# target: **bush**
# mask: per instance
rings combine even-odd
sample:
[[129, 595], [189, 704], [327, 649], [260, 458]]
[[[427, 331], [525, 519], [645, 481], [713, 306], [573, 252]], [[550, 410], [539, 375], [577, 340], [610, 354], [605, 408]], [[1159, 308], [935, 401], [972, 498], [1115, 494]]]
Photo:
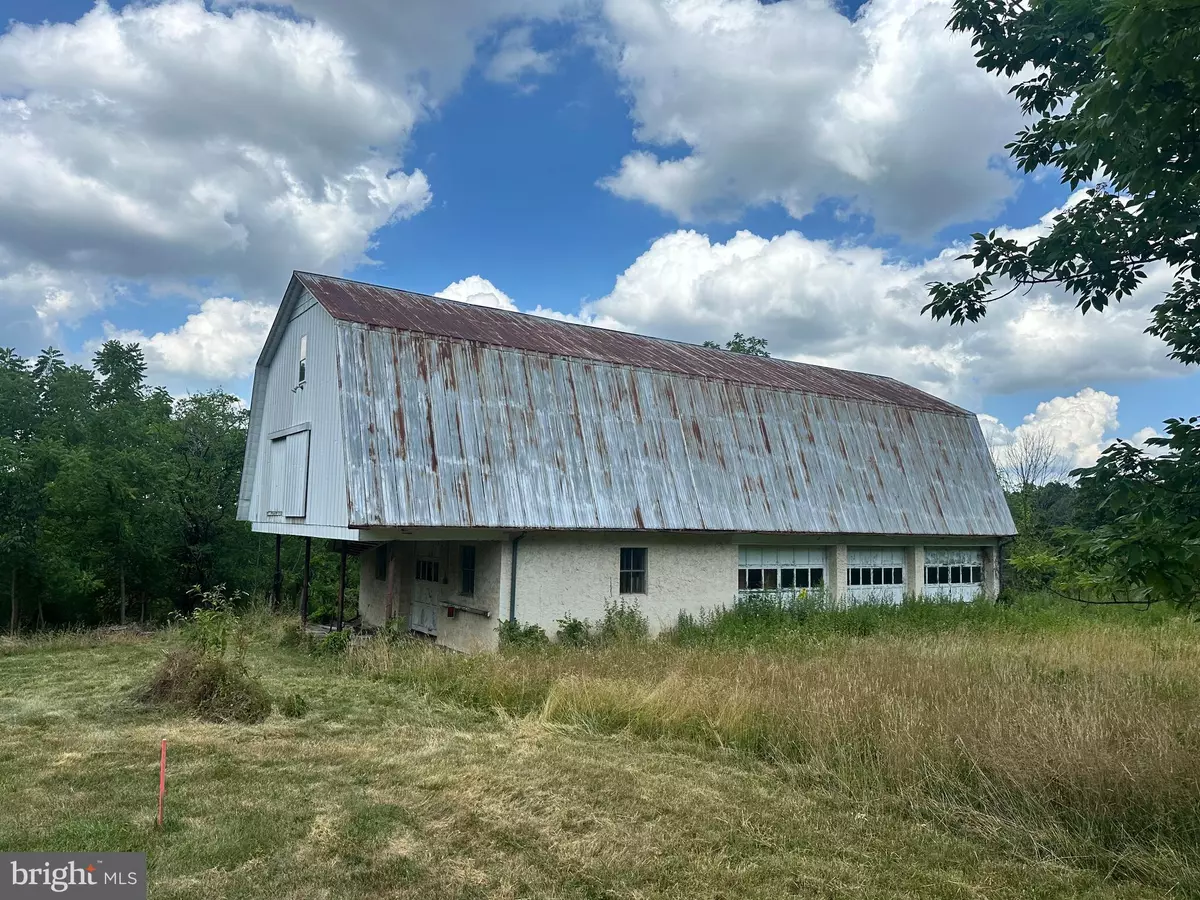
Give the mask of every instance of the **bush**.
[[239, 663], [231, 663], [210, 653], [206, 654], [192, 649], [171, 651], [153, 674], [148, 684], [136, 692], [135, 700], [151, 705], [165, 706], [196, 715], [204, 720], [220, 722], [256, 723], [262, 721], [271, 713], [271, 698], [260, 682], [249, 676]]
[[585, 620], [581, 620], [569, 615], [557, 620], [558, 627], [555, 637], [556, 642], [562, 646], [578, 648], [588, 646], [592, 641], [591, 625]]
[[228, 595], [223, 584], [206, 591], [197, 585], [188, 592], [199, 598], [198, 605], [188, 617], [176, 616], [182, 629], [185, 641], [202, 655], [223, 659], [231, 645], [238, 660], [243, 659], [249, 639], [249, 630], [235, 611], [235, 602], [246, 597], [243, 592], [235, 591]]
[[627, 603], [623, 600], [619, 600], [615, 603], [605, 603], [605, 614], [597, 628], [597, 637], [600, 644], [605, 645], [638, 643], [646, 641], [649, 636], [649, 623], [636, 603]]
[[307, 713], [309, 708], [307, 700], [300, 694], [294, 693], [284, 699], [279, 706], [280, 711], [285, 717], [295, 719], [303, 718]]
[[351, 641], [351, 632], [347, 630], [330, 632], [312, 646], [312, 653], [321, 656], [344, 656]]
[[500, 649], [539, 647], [547, 645], [550, 641], [542, 627], [535, 625], [522, 625], [518, 622], [506, 620], [498, 625]]

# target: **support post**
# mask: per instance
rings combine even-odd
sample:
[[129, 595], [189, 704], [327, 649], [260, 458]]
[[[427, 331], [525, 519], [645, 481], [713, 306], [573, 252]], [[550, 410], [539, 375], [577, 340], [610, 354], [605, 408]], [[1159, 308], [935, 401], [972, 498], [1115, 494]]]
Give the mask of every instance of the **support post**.
[[924, 546], [911, 546], [905, 548], [905, 596], [910, 599], [919, 599], [924, 593], [924, 581], [925, 557]]
[[393, 618], [394, 610], [395, 570], [396, 566], [395, 553], [391, 545], [384, 544], [387, 560], [387, 574], [384, 621], [386, 628]]
[[306, 628], [308, 621], [309, 595], [309, 589], [311, 561], [311, 537], [305, 537], [304, 567], [302, 583], [302, 587], [300, 609], [301, 626]]
[[337, 630], [342, 632], [344, 625], [344, 605], [346, 576], [347, 554], [347, 543], [343, 540], [341, 544], [340, 571], [338, 598], [338, 607]]
[[276, 611], [280, 608], [281, 603], [282, 581], [281, 558], [281, 545], [282, 535], [277, 533], [275, 541], [275, 566], [273, 579], [272, 596], [272, 609]]

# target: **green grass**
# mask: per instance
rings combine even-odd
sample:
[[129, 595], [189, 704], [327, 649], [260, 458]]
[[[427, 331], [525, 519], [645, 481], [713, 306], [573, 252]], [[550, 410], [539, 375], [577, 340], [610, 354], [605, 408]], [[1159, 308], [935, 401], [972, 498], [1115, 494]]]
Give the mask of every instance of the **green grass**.
[[[173, 633], [145, 639], [66, 636], [0, 644], [0, 848], [7, 850], [146, 850], [153, 897], [936, 897], [1168, 897], [1200, 892], [1200, 671], [1200, 628], [1180, 617], [1033, 605], [1016, 610], [963, 607], [808, 617], [802, 622], [728, 621], [658, 642], [576, 651], [546, 648], [469, 659], [417, 644], [373, 642], [343, 658], [279, 646], [277, 625], [261, 621], [246, 662], [277, 699], [304, 698], [301, 718], [276, 713], [259, 725], [219, 725], [141, 707], [128, 698], [180, 636]], [[159, 740], [169, 740], [170, 774], [166, 829], [154, 830]]]

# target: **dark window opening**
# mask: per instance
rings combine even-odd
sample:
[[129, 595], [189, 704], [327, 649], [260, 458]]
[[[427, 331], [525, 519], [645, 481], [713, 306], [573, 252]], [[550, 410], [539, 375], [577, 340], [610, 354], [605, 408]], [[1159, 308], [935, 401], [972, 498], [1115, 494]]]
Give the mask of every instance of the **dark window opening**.
[[763, 590], [763, 569], [749, 569], [747, 572], [747, 589], [752, 590]]
[[388, 559], [387, 546], [381, 546], [375, 550], [375, 579], [378, 581], [387, 581]]
[[778, 589], [778, 570], [773, 568], [763, 570], [763, 585], [765, 590], [773, 591]]
[[903, 567], [893, 567], [893, 583], [901, 586], [904, 582], [903, 571]]
[[802, 570], [798, 573], [796, 569], [781, 569], [779, 575], [780, 587], [784, 589], [793, 589], [796, 585], [796, 579], [798, 574], [806, 574], [806, 570]]
[[738, 590], [747, 590], [747, 570], [743, 568], [738, 570]]
[[461, 547], [460, 555], [461, 595], [473, 595], [475, 586], [475, 571], [476, 547], [468, 545]]
[[[641, 594], [646, 593], [646, 574], [647, 548], [621, 548], [620, 553], [620, 580], [619, 589], [621, 594]], [[761, 569], [759, 575], [761, 580]]]
[[416, 576], [416, 580], [431, 582], [439, 582], [439, 564], [438, 560], [423, 559], [417, 560]]
[[814, 568], [809, 570], [810, 580], [810, 586], [813, 588], [818, 588], [823, 586], [823, 569], [819, 568]]

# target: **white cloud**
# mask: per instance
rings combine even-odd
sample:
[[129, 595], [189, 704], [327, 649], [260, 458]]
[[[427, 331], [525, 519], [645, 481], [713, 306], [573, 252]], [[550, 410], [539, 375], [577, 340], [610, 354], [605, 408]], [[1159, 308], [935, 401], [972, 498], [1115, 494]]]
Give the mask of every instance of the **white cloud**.
[[709, 217], [733, 218], [745, 206], [778, 202], [794, 217], [803, 217], [823, 198], [834, 198], [875, 218], [878, 230], [916, 238], [927, 237], [946, 225], [993, 214], [1016, 184], [996, 161], [1020, 124], [1020, 114], [1005, 82], [978, 69], [967, 37], [946, 31], [951, 0], [872, 0], [853, 21], [825, 1], [787, 0], [766, 5], [756, 0], [606, 0], [604, 8], [611, 32], [610, 57], [630, 96], [638, 140], [667, 149], [632, 152], [603, 184], [619, 196], [646, 201], [686, 221]]
[[292, 267], [342, 270], [363, 260], [372, 233], [391, 220], [412, 215], [429, 203], [430, 190], [423, 172], [401, 170], [399, 154], [421, 110], [419, 94], [370, 81], [358, 68], [354, 50], [331, 28], [254, 9], [210, 11], [194, 0], [173, 0], [155, 6], [131, 5], [116, 11], [100, 3], [75, 23], [16, 25], [0, 38], [0, 263], [0, 315], [9, 320], [27, 318], [31, 303], [47, 329], [95, 309], [115, 282], [207, 279], [254, 293], [277, 294]]
[[106, 338], [141, 344], [150, 372], [189, 376], [217, 382], [243, 378], [252, 374], [255, 362], [264, 343], [275, 315], [275, 308], [270, 305], [224, 298], [209, 298], [201, 304], [199, 312], [189, 315], [184, 324], [175, 329], [150, 335], [134, 330], [118, 330], [106, 324]]
[[723, 340], [735, 331], [767, 337], [772, 355], [888, 375], [967, 406], [979, 407], [983, 396], [1027, 390], [1061, 390], [1063, 384], [1155, 377], [1180, 373], [1183, 368], [1168, 359], [1162, 342], [1144, 333], [1149, 309], [1167, 283], [1167, 274], [1155, 269], [1138, 293], [1101, 314], [1080, 315], [1072, 299], [1057, 290], [1043, 289], [994, 304], [983, 322], [963, 327], [933, 321], [920, 310], [928, 300], [928, 281], [961, 278], [971, 272], [970, 262], [957, 259], [963, 248], [955, 246], [924, 262], [911, 263], [889, 257], [884, 250], [812, 240], [794, 231], [768, 239], [743, 231], [722, 244], [694, 231], [678, 231], [661, 237], [617, 279], [609, 295], [584, 306], [583, 315], [604, 316], [626, 328], [688, 341]]
[[535, 50], [532, 41], [532, 29], [528, 26], [521, 26], [510, 29], [501, 39], [494, 54], [484, 70], [485, 76], [490, 80], [502, 83], [517, 83], [528, 76], [546, 74], [553, 70], [554, 64], [552, 53]]
[[435, 295], [443, 298], [476, 305], [516, 311], [517, 307], [511, 298], [487, 279], [477, 275], [472, 275], [450, 284]]

